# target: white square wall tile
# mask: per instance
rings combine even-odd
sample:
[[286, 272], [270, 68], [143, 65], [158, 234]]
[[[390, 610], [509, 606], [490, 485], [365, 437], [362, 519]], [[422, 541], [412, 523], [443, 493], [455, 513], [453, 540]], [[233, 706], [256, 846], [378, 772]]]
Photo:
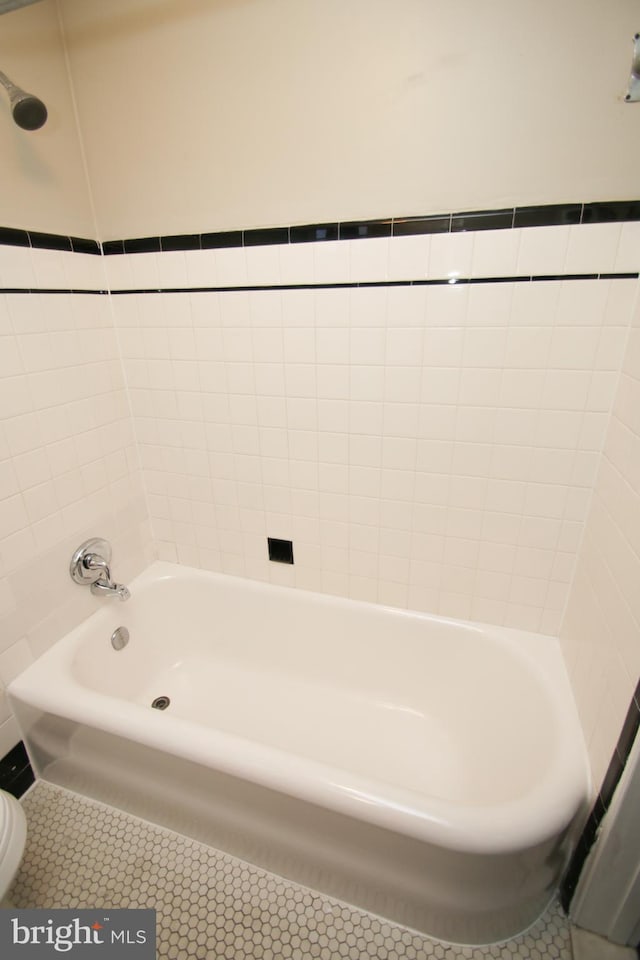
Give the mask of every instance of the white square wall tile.
[[385, 363], [408, 366], [420, 364], [422, 359], [423, 331], [419, 328], [396, 328], [387, 330], [385, 357]]
[[507, 337], [507, 329], [503, 327], [482, 327], [476, 328], [468, 327], [465, 332], [463, 350], [463, 366], [503, 368], [504, 359]]
[[504, 229], [500, 230], [486, 230], [475, 232], [471, 272], [473, 277], [508, 276], [514, 275], [517, 271], [521, 235], [524, 231], [517, 229]]
[[548, 358], [549, 366], [553, 369], [561, 368], [566, 369], [590, 370], [594, 367], [596, 353], [600, 337], [600, 328], [573, 326], [557, 327], [553, 332]]
[[468, 306], [469, 287], [465, 285], [446, 284], [426, 288], [426, 319], [428, 327], [451, 327], [462, 326], [466, 323]]
[[143, 288], [157, 289], [160, 285], [160, 281], [158, 267], [158, 261], [155, 253], [149, 252], [132, 255], [127, 255], [132, 279], [135, 288], [145, 289]]
[[216, 249], [215, 256], [217, 271], [217, 284], [221, 286], [235, 286], [242, 285], [247, 283], [247, 268], [245, 256], [245, 251], [243, 247], [234, 247]]
[[[314, 257], [314, 277], [316, 283], [347, 282], [350, 278], [350, 259], [347, 241], [323, 241], [312, 244]], [[365, 241], [354, 241], [359, 243]]]
[[383, 238], [359, 239], [355, 240], [341, 241], [348, 248], [350, 265], [350, 280], [355, 281], [388, 280], [389, 251], [390, 239], [385, 237]]
[[0, 243], [0, 281], [3, 287], [24, 288], [32, 288], [35, 284], [35, 273], [32, 258], [32, 251], [30, 247], [13, 246]]
[[32, 264], [35, 276], [35, 285], [44, 288], [71, 288], [71, 284], [68, 275], [68, 270], [72, 270], [71, 260], [76, 256], [71, 253], [66, 253], [62, 251], [42, 249], [33, 249], [32, 254]]
[[553, 334], [551, 326], [531, 326], [513, 326], [508, 330], [504, 361], [506, 367], [518, 368], [543, 369], [546, 365]]
[[552, 274], [561, 274], [564, 270], [571, 227], [563, 225], [556, 225], [522, 229], [517, 264], [517, 274], [528, 276], [542, 276]]
[[471, 276], [473, 258], [474, 234], [470, 232], [461, 232], [457, 233], [435, 234], [431, 237], [431, 243], [429, 259], [428, 276], [433, 279], [441, 279]]
[[104, 266], [107, 284], [110, 290], [131, 289], [136, 289], [136, 284], [133, 277], [132, 268], [132, 261], [133, 255], [116, 254], [104, 257]]
[[413, 327], [423, 328], [425, 324], [425, 319], [427, 300], [427, 288], [422, 286], [402, 286], [389, 288], [386, 293], [387, 312], [386, 316], [388, 327], [398, 327], [402, 328]]
[[477, 326], [504, 326], [508, 324], [511, 318], [514, 287], [519, 285], [509, 282], [489, 283], [470, 286], [468, 297], [467, 324]]
[[251, 246], [245, 248], [245, 258], [247, 274], [247, 280], [249, 284], [262, 284], [275, 285], [280, 282], [280, 261], [278, 244], [261, 246]]
[[354, 327], [349, 332], [349, 355], [351, 363], [362, 364], [383, 364], [385, 356], [386, 335], [384, 328], [368, 327]]
[[349, 362], [349, 344], [350, 336], [348, 328], [333, 328], [318, 328], [315, 333], [315, 355], [318, 363], [345, 364]]
[[427, 277], [430, 249], [430, 237], [426, 235], [418, 235], [414, 236], [407, 236], [393, 237], [389, 244], [388, 278], [392, 280], [413, 279], [421, 279]]
[[[187, 287], [189, 282], [188, 277], [186, 254], [189, 251], [175, 250], [170, 250], [155, 254], [158, 272], [158, 280], [160, 287], [173, 288], [182, 288]], [[134, 257], [138, 255], [128, 255]]]
[[[282, 331], [284, 362], [305, 363], [313, 363], [316, 359], [316, 341], [313, 329], [303, 328], [288, 328]], [[345, 334], [345, 341], [347, 338], [347, 331], [336, 331]]]
[[282, 284], [313, 283], [315, 266], [314, 261], [313, 244], [305, 242], [282, 244], [278, 246], [279, 264], [279, 274]]
[[616, 255], [615, 268], [616, 272], [636, 272], [640, 270], [640, 221], [622, 223], [619, 243]]
[[567, 280], [558, 284], [560, 289], [556, 312], [556, 324], [585, 326], [589, 325], [600, 326], [610, 295], [610, 287], [621, 281], [589, 280]]
[[611, 272], [615, 270], [621, 234], [621, 223], [603, 223], [601, 224], [584, 224], [571, 226], [564, 269], [568, 273], [602, 273]]

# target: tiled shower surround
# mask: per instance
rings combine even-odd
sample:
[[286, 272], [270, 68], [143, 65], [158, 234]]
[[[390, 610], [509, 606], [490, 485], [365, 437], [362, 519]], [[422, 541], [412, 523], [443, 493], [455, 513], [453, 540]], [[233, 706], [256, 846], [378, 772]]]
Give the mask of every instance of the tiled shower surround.
[[[126, 579], [150, 554], [140, 489], [144, 487], [158, 557], [234, 574], [372, 601], [551, 633], [560, 629], [620, 375], [638, 291], [640, 222], [612, 222], [184, 250], [128, 253], [105, 257], [0, 246], [0, 281], [3, 287], [111, 290], [113, 295], [10, 293], [3, 295], [2, 428], [0, 532], [5, 568], [0, 593], [10, 629], [3, 633], [0, 675], [5, 680], [90, 609], [67, 576], [68, 555], [83, 531], [115, 539], [117, 579]], [[32, 578], [34, 548], [65, 598], [60, 612], [57, 595], [18, 604]], [[269, 563], [266, 537], [294, 540], [294, 566]], [[128, 244], [127, 249], [158, 250], [158, 240]], [[72, 494], [79, 475], [81, 503]]]
[[[130, 395], [155, 538], [161, 558], [378, 602], [554, 633], [559, 629], [620, 369], [638, 285], [637, 279], [563, 279], [392, 286], [384, 281], [628, 272], [639, 268], [640, 224], [613, 223], [224, 249], [130, 254], [106, 258], [114, 312]], [[268, 563], [266, 536], [294, 540], [295, 567]], [[261, 286], [269, 284], [294, 288], [127, 294], [128, 289]], [[358, 282], [371, 286], [329, 286]]]

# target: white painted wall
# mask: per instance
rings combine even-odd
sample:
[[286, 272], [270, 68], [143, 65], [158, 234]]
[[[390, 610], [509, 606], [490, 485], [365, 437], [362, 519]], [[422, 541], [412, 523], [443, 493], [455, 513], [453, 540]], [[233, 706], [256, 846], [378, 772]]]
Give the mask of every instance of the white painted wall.
[[[42, 99], [48, 108], [48, 120], [42, 129], [31, 132], [21, 130], [12, 120], [8, 99], [4, 90], [0, 90], [0, 226], [66, 234], [83, 237], [95, 237], [95, 227], [91, 213], [87, 182], [83, 165], [55, 0], [45, 1], [0, 17], [0, 69], [18, 85]], [[11, 286], [11, 276], [2, 276], [0, 285]]]
[[639, 189], [640, 108], [622, 103], [631, 61], [632, 36], [640, 27], [637, 0], [536, 0], [442, 1], [436, 0], [241, 0], [60, 0], [101, 239], [496, 207], [517, 204], [634, 198]]

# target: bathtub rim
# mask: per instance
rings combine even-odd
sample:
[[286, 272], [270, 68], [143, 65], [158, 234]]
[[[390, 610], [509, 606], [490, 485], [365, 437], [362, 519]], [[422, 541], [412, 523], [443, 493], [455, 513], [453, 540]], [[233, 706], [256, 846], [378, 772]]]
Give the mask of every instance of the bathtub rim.
[[[232, 734], [207, 728], [204, 738], [200, 724], [82, 686], [73, 676], [70, 668], [76, 651], [88, 632], [110, 615], [102, 600], [101, 607], [63, 637], [8, 685], [9, 701], [102, 730], [240, 778], [425, 842], [469, 853], [500, 854], [533, 846], [566, 829], [589, 797], [589, 774], [584, 743], [558, 641], [552, 637], [380, 605], [381, 609], [397, 617], [469, 627], [494, 634], [504, 643], [527, 641], [546, 645], [538, 673], [552, 684], [549, 692], [561, 722], [555, 729], [561, 736], [548, 773], [524, 798], [489, 805], [471, 804], [430, 796], [421, 799], [418, 793], [385, 783], [382, 777], [377, 783], [339, 768]], [[146, 585], [167, 579], [232, 581], [259, 592], [304, 595], [335, 607], [378, 609], [378, 605], [250, 580], [157, 560], [131, 582], [132, 593]]]

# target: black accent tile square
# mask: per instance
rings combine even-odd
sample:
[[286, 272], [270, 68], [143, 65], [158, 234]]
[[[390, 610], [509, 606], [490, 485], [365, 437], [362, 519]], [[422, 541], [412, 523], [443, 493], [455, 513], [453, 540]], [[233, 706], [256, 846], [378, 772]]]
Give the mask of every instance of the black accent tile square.
[[269, 560], [281, 563], [290, 564], [294, 564], [292, 541], [268, 537], [268, 550]]
[[280, 244], [289, 244], [289, 227], [279, 227], [277, 228], [271, 228], [248, 230], [243, 231], [243, 240], [245, 246], [254, 246]]
[[206, 233], [201, 235], [201, 248], [204, 249], [239, 247], [243, 246], [242, 231], [230, 231]]
[[35, 776], [30, 764], [6, 787], [6, 791], [18, 799], [23, 796], [29, 788], [35, 781]]
[[159, 237], [148, 237], [144, 238], [137, 238], [127, 239], [123, 241], [124, 253], [139, 253], [160, 252], [161, 246]]
[[99, 244], [94, 240], [84, 238], [70, 237], [73, 252], [94, 255], [100, 255], [101, 252]]
[[23, 742], [19, 741], [0, 761], [0, 786], [6, 783], [16, 775], [30, 762]]
[[528, 206], [516, 208], [514, 223], [514, 227], [526, 227], [579, 224], [582, 212], [582, 204], [556, 204], [552, 205], [546, 205]]
[[314, 224], [298, 226], [292, 226], [290, 229], [290, 243], [317, 242], [322, 241], [337, 240], [339, 232], [338, 223], [326, 223], [322, 224]]
[[640, 220], [640, 200], [636, 201], [622, 201], [600, 202], [585, 204], [583, 210], [582, 223], [593, 223], [616, 222]]
[[339, 239], [344, 240], [391, 237], [392, 231], [392, 219], [380, 220], [345, 222], [339, 224]]
[[451, 216], [433, 216], [429, 217], [412, 217], [393, 219], [392, 230], [393, 236], [401, 236], [440, 233], [450, 232]]
[[102, 251], [105, 256], [122, 254], [125, 252], [124, 247], [124, 240], [114, 240], [112, 241], [102, 242]]
[[70, 237], [54, 234], [29, 231], [29, 236], [32, 248], [66, 251], [72, 252], [72, 247]]
[[0, 760], [0, 788], [16, 797], [20, 797], [34, 781], [34, 776], [26, 750], [23, 743], [19, 742], [7, 755]]
[[161, 250], [164, 252], [200, 249], [200, 234], [193, 234], [191, 235], [173, 235], [160, 237]]
[[0, 230], [0, 244], [26, 247], [30, 247], [29, 235], [26, 230], [1, 227]]
[[462, 213], [453, 215], [451, 222], [451, 232], [474, 231], [496, 229], [510, 229], [513, 225], [514, 210], [512, 208], [499, 210]]

